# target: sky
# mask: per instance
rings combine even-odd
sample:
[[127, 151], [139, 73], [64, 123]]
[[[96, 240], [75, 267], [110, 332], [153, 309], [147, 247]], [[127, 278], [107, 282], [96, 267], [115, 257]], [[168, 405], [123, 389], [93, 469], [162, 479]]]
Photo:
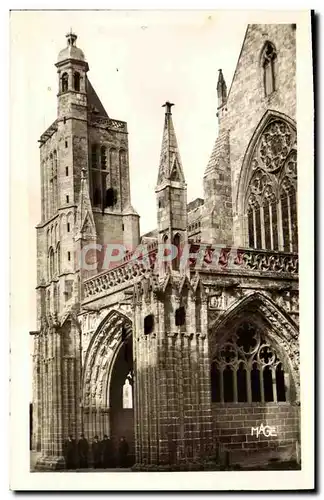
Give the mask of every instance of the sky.
[[[20, 192], [20, 225], [24, 220], [24, 256], [19, 255], [25, 266], [24, 276], [29, 286], [28, 302], [22, 311], [21, 323], [31, 330], [36, 329], [36, 225], [40, 220], [40, 175], [38, 138], [56, 118], [57, 71], [54, 65], [60, 50], [66, 46], [66, 34], [71, 28], [78, 35], [77, 44], [84, 52], [90, 68], [88, 76], [108, 114], [112, 118], [127, 121], [129, 136], [129, 153], [132, 203], [139, 214], [142, 234], [156, 227], [155, 194], [165, 110], [161, 107], [167, 99], [174, 103], [173, 120], [188, 188], [188, 202], [203, 195], [203, 175], [217, 135], [217, 95], [216, 88], [218, 71], [221, 67], [229, 90], [247, 26], [247, 12], [206, 11], [23, 11], [11, 12], [11, 77], [10, 81], [11, 103], [11, 147], [12, 176], [11, 183]], [[17, 216], [15, 212], [11, 217], [14, 224]]]

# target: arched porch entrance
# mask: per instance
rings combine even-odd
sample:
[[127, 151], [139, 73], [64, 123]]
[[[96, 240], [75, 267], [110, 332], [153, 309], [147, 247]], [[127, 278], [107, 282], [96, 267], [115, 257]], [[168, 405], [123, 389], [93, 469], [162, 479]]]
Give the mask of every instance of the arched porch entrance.
[[134, 426], [133, 368], [132, 338], [131, 334], [120, 347], [114, 363], [112, 369], [110, 384], [108, 386], [108, 399], [110, 404], [109, 408], [111, 437], [117, 444], [122, 436], [125, 438], [129, 446], [129, 464], [135, 463], [135, 443]]
[[132, 322], [127, 314], [113, 309], [101, 323], [94, 334], [89, 345], [85, 358], [82, 380], [82, 426], [84, 434], [91, 443], [96, 434], [101, 440], [105, 434], [112, 438], [117, 453], [120, 437], [125, 437], [129, 446], [129, 466], [134, 462], [135, 439], [134, 434], [133, 379]]

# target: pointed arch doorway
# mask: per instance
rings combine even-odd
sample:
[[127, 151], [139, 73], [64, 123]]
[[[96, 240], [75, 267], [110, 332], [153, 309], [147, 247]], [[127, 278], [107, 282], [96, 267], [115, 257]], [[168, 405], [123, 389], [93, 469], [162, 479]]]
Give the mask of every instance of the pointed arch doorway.
[[134, 408], [133, 385], [133, 361], [132, 336], [130, 335], [124, 340], [119, 349], [112, 368], [110, 380], [107, 389], [109, 393], [108, 396], [109, 406], [110, 426], [111, 436], [117, 446], [121, 437], [125, 438], [129, 446], [129, 457], [128, 464], [131, 465], [135, 462], [135, 446], [134, 423]]
[[82, 389], [83, 393], [82, 404], [83, 409], [82, 416], [82, 428], [86, 436], [91, 442], [96, 434], [101, 440], [105, 434], [113, 438], [114, 446], [117, 455], [120, 438], [125, 437], [129, 446], [128, 462], [130, 466], [135, 459], [134, 405], [133, 386], [133, 360], [132, 337], [132, 321], [126, 314], [116, 310], [111, 310], [98, 327], [91, 340], [85, 357], [82, 381]]

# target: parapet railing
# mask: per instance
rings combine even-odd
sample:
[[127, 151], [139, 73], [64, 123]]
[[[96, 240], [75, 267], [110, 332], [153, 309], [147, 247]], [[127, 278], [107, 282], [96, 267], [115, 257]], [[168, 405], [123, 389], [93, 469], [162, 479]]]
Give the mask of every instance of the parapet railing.
[[101, 117], [97, 117], [93, 115], [91, 115], [90, 122], [94, 125], [98, 125], [104, 128], [109, 129], [125, 132], [127, 132], [127, 122], [117, 120], [108, 118]]
[[240, 248], [222, 248], [214, 245], [206, 247], [202, 260], [199, 256], [200, 246], [192, 243], [190, 253], [196, 253], [198, 258], [190, 258], [190, 268], [207, 268], [221, 269], [244, 270], [269, 272], [298, 274], [298, 254], [268, 250]]
[[39, 141], [37, 142], [43, 143], [47, 141], [57, 130], [57, 120], [55, 120], [41, 136]]
[[[190, 247], [190, 253], [189, 257], [184, 265], [188, 265], [192, 271], [215, 271], [230, 272], [235, 271], [239, 274], [239, 272], [288, 274], [298, 276], [298, 254], [267, 250], [261, 250], [240, 248], [236, 249], [218, 247], [214, 245], [203, 245], [192, 244]], [[136, 252], [128, 252], [120, 264], [93, 277], [87, 279], [84, 283], [84, 299], [89, 298], [116, 287], [132, 283], [137, 278], [143, 275], [149, 270], [154, 270], [158, 264], [158, 244], [155, 242], [146, 247], [148, 252], [137, 259]]]

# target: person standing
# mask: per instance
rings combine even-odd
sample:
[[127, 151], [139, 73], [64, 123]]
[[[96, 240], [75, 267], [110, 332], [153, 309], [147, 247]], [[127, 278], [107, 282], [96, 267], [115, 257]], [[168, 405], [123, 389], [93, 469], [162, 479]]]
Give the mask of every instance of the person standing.
[[120, 467], [127, 467], [127, 462], [128, 456], [129, 446], [124, 436], [123, 435], [120, 439], [119, 446], [119, 463]]
[[84, 436], [84, 434], [81, 434], [78, 443], [78, 451], [79, 467], [82, 468], [88, 468], [88, 459], [89, 445], [87, 440]]
[[102, 464], [104, 468], [112, 468], [113, 466], [113, 444], [110, 438], [106, 435], [105, 434], [102, 443], [101, 441], [102, 460]]
[[92, 445], [92, 451], [93, 465], [96, 469], [100, 468], [101, 464], [101, 446], [97, 435], [95, 435], [94, 438]]
[[69, 435], [64, 447], [64, 452], [66, 467], [69, 470], [74, 469], [76, 464], [75, 463], [75, 441], [72, 436], [73, 435]]

